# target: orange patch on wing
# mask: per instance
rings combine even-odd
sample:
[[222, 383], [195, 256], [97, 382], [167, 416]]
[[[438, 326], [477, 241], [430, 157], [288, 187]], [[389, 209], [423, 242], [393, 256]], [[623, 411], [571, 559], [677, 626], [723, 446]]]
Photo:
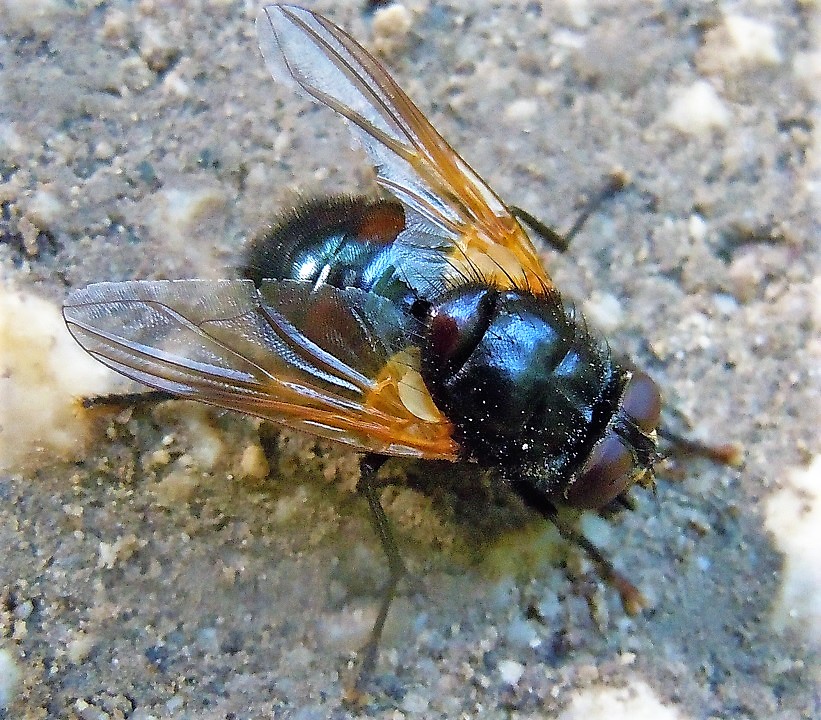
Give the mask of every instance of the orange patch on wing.
[[420, 352], [418, 348], [412, 347], [397, 353], [392, 357], [375, 380], [375, 388], [365, 397], [365, 408], [390, 417], [397, 444], [419, 449], [423, 458], [455, 460], [459, 457], [459, 448], [452, 436], [454, 427], [435, 404], [422, 378], [420, 371]]
[[475, 277], [477, 272], [481, 278], [500, 289], [526, 289], [536, 295], [546, 295], [553, 287], [553, 283], [545, 271], [535, 253], [530, 251], [528, 246], [522, 242], [519, 236], [525, 233], [514, 219], [514, 225], [508, 228], [503, 235], [496, 236], [491, 240], [474, 227], [467, 228], [459, 240], [450, 257], [451, 265], [458, 274], [468, 278]]

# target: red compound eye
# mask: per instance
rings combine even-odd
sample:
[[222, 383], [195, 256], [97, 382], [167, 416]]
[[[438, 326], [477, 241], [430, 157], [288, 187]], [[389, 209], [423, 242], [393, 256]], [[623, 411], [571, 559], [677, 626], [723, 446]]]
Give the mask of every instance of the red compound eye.
[[641, 372], [635, 372], [628, 383], [621, 400], [621, 410], [632, 419], [641, 430], [646, 433], [651, 433], [658, 427], [661, 410], [661, 397], [656, 383], [647, 375]]
[[584, 509], [593, 509], [605, 506], [628, 488], [633, 479], [635, 468], [632, 453], [615, 433], [608, 431], [603, 438], [596, 444], [581, 473], [568, 489], [567, 500], [569, 505]]
[[[628, 442], [610, 428], [594, 447], [580, 474], [570, 486], [567, 493], [567, 502], [573, 506], [586, 509], [600, 508], [610, 503], [630, 486], [641, 469], [637, 464]], [[661, 408], [660, 394], [654, 381], [645, 373], [635, 372], [629, 381], [622, 396], [619, 412], [633, 422], [641, 432], [649, 434], [655, 431], [659, 423]]]

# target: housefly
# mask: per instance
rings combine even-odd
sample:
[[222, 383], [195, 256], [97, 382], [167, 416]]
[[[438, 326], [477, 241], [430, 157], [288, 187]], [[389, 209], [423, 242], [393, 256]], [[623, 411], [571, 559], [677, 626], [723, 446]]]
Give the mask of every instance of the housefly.
[[[372, 671], [385, 618], [404, 568], [380, 501], [377, 471], [388, 456], [475, 463], [552, 521], [564, 535], [583, 546], [632, 612], [641, 606], [641, 595], [587, 539], [559, 519], [558, 507], [599, 509], [621, 499], [633, 485], [652, 486], [661, 404], [659, 389], [647, 374], [618, 362], [562, 299], [518, 218], [532, 226], [532, 217], [504, 203], [438, 133], [377, 60], [344, 31], [319, 14], [291, 5], [270, 5], [262, 10], [256, 20], [260, 46], [268, 68], [344, 118], [373, 164], [387, 199], [333, 198], [306, 203], [250, 245], [243, 279], [114, 282], [90, 285], [69, 295], [62, 310], [70, 332], [84, 349], [107, 366], [166, 395], [196, 400], [258, 417], [363, 451], [359, 489], [367, 500], [392, 573], [362, 662], [359, 681]], [[545, 232], [558, 248], [565, 242], [557, 233]]]

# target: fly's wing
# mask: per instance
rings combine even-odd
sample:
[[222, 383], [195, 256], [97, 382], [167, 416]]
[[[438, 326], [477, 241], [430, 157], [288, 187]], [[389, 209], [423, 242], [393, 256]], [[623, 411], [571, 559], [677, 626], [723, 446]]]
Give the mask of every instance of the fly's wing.
[[265, 281], [259, 290], [248, 280], [185, 280], [100, 283], [72, 293], [64, 303], [63, 314], [71, 334], [88, 353], [113, 369], [141, 383], [180, 396], [259, 417], [372, 452], [453, 460], [459, 451], [451, 436], [451, 425], [436, 408], [419, 374], [419, 351], [413, 343], [414, 323], [386, 299], [354, 289], [341, 290], [327, 285], [319, 287], [292, 281]]
[[442, 281], [452, 274], [489, 280], [502, 287], [525, 286], [538, 293], [547, 292], [553, 286], [529, 238], [499, 198], [437, 132], [376, 59], [346, 33], [325, 18], [307, 10], [289, 5], [271, 5], [262, 9], [257, 19], [258, 42], [273, 77], [293, 80], [313, 98], [346, 118], [353, 132], [368, 153], [376, 169], [378, 182], [402, 202], [406, 210], [406, 228], [395, 242], [399, 258], [397, 265], [402, 278], [423, 295], [442, 286]]

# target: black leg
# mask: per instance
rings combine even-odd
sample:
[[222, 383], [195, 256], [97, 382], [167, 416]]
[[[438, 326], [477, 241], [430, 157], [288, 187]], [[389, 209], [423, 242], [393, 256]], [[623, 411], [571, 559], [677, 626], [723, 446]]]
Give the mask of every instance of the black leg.
[[619, 594], [625, 611], [632, 616], [638, 613], [646, 606], [646, 600], [638, 589], [627, 578], [617, 571], [602, 551], [591, 542], [579, 531], [562, 520], [559, 516], [554, 505], [539, 491], [528, 483], [514, 483], [513, 487], [528, 506], [532, 508], [552, 523], [567, 541], [583, 549], [596, 566], [602, 578], [617, 590]]
[[637, 506], [632, 496], [630, 496], [626, 491], [616, 498], [615, 502], [624, 509], [631, 511], [635, 511]]
[[626, 173], [622, 171], [615, 171], [608, 176], [604, 186], [589, 200], [576, 220], [566, 234], [567, 242], [574, 237], [593, 213], [596, 212], [603, 203], [625, 188], [630, 181]]
[[540, 237], [545, 242], [559, 252], [565, 252], [568, 248], [570, 238], [561, 234], [518, 206], [508, 206], [511, 214], [526, 225]]
[[168, 392], [159, 390], [147, 391], [129, 393], [115, 394], [88, 397], [82, 399], [82, 406], [87, 409], [102, 407], [124, 407], [144, 403], [155, 403], [162, 402], [173, 399], [178, 399], [180, 397]]
[[[743, 447], [736, 443], [718, 443], [714, 444], [702, 442], [688, 437], [670, 427], [671, 421], [677, 426], [687, 425], [686, 419], [674, 405], [665, 403], [663, 407], [662, 421], [657, 431], [658, 437], [666, 443], [660, 452], [660, 459], [672, 457], [703, 457], [717, 463], [734, 467], [739, 466], [743, 460]], [[616, 363], [626, 370], [642, 372], [641, 367], [630, 358], [625, 356], [617, 356]]]
[[730, 443], [711, 445], [684, 436], [665, 427], [660, 427], [657, 434], [671, 446], [665, 454], [669, 456], [697, 456], [706, 458], [718, 463], [731, 466], [739, 466], [743, 459], [743, 451], [739, 445]]
[[370, 454], [363, 457], [360, 463], [360, 479], [357, 485], [357, 491], [363, 495], [368, 502], [372, 524], [381, 543], [389, 565], [390, 575], [383, 592], [380, 608], [369, 638], [361, 652], [361, 662], [359, 672], [352, 690], [349, 694], [349, 702], [357, 703], [362, 689], [375, 668], [378, 652], [378, 648], [389, 609], [394, 598], [399, 581], [407, 575], [407, 571], [399, 553], [395, 538], [379, 497], [376, 475], [388, 458], [384, 456]]
[[526, 225], [549, 245], [560, 252], [566, 251], [572, 238], [578, 233], [589, 218], [606, 201], [625, 188], [629, 181], [625, 173], [616, 171], [609, 175], [604, 186], [585, 205], [580, 214], [567, 232], [563, 234], [550, 227], [528, 212], [516, 206], [509, 206], [509, 210], [515, 217]]

